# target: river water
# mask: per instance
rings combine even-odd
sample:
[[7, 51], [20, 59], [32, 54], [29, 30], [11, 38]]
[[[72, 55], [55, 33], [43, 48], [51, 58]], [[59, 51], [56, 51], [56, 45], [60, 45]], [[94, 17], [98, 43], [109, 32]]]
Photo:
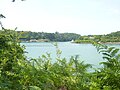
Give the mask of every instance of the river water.
[[[102, 59], [102, 55], [98, 53], [95, 47], [91, 44], [77, 44], [69, 42], [59, 42], [57, 43], [59, 48], [62, 52], [61, 57], [63, 58], [65, 57], [68, 61], [70, 57], [73, 56], [79, 55], [79, 58], [80, 60], [85, 62], [86, 63], [91, 64], [96, 67], [99, 67], [100, 66], [99, 63], [105, 60]], [[33, 42], [35, 43], [21, 43], [21, 44], [26, 46], [25, 52], [26, 51], [29, 53], [26, 53], [26, 56], [30, 58], [37, 58], [42, 55], [48, 53], [50, 53], [53, 61], [53, 63], [56, 59], [56, 46], [55, 48], [54, 43], [50, 42], [43, 42], [37, 43]], [[115, 46], [118, 48], [120, 48], [120, 45], [112, 45]]]

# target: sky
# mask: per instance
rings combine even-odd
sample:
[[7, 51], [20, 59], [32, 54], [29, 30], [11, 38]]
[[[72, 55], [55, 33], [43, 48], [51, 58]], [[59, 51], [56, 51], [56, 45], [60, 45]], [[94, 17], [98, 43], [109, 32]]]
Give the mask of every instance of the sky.
[[92, 35], [107, 34], [113, 32], [120, 31], [120, 0], [28, 0], [24, 1], [16, 0], [16, 2], [10, 2], [13, 0], [0, 0], [0, 13], [1, 13], [6, 16], [6, 18], [1, 20], [5, 28], [13, 29], [17, 27], [17, 30], [20, 31], [25, 31], [42, 32], [46, 32], [53, 33], [57, 31], [58, 32], [63, 33], [67, 32], [71, 33], [75, 33], [83, 35]]

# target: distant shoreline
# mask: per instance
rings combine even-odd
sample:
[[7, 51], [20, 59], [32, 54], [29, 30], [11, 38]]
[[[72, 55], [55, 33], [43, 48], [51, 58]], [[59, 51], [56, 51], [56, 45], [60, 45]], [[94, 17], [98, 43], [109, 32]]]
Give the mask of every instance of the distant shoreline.
[[106, 43], [101, 42], [101, 44], [120, 44], [120, 42], [104, 42]]
[[[120, 44], [120, 42], [98, 42], [101, 44]], [[93, 44], [90, 42], [79, 42], [81, 43], [76, 42], [72, 42], [72, 43], [81, 44]]]
[[[59, 41], [52, 41], [46, 40], [42, 39], [44, 40], [34, 41], [21, 41], [21, 43], [35, 43], [38, 42], [36, 43], [45, 42], [61, 42]], [[101, 44], [120, 44], [120, 42], [98, 42]], [[83, 44], [93, 44], [90, 42], [78, 42], [80, 43], [76, 42], [75, 43], [74, 41], [70, 43]], [[69, 41], [64, 41], [67, 42], [71, 42]]]

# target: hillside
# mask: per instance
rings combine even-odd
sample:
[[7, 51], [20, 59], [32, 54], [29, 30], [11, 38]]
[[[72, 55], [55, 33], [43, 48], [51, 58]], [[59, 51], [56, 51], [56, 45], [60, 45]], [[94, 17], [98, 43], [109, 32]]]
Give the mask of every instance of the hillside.
[[17, 31], [18, 34], [20, 38], [20, 40], [25, 41], [31, 41], [29, 40], [37, 41], [35, 40], [40, 41], [42, 40], [43, 42], [44, 40], [47, 41], [61, 41], [59, 42], [68, 41], [75, 40], [79, 38], [81, 36], [79, 34], [71, 33], [61, 33], [57, 32], [53, 33], [39, 32], [24, 31], [23, 31]]
[[101, 37], [101, 42], [120, 42], [120, 31], [116, 31], [118, 32], [113, 32], [104, 36]]
[[92, 43], [92, 41], [94, 41], [104, 43], [119, 43], [120, 41], [120, 31], [116, 31], [118, 32], [113, 32], [109, 34], [105, 35], [93, 35], [81, 36], [79, 39], [75, 40], [75, 43]]

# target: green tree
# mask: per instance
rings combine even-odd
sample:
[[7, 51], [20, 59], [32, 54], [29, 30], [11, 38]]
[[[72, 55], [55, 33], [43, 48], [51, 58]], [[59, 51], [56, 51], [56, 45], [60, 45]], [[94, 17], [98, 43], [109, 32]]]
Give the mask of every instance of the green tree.
[[19, 81], [20, 77], [19, 74], [19, 70], [20, 72], [21, 66], [19, 64], [20, 60], [24, 60], [24, 54], [23, 50], [18, 42], [18, 39], [15, 31], [7, 30], [2, 30], [0, 34], [0, 89], [6, 88], [13, 89], [17, 89], [15, 90], [22, 88], [22, 86]]

